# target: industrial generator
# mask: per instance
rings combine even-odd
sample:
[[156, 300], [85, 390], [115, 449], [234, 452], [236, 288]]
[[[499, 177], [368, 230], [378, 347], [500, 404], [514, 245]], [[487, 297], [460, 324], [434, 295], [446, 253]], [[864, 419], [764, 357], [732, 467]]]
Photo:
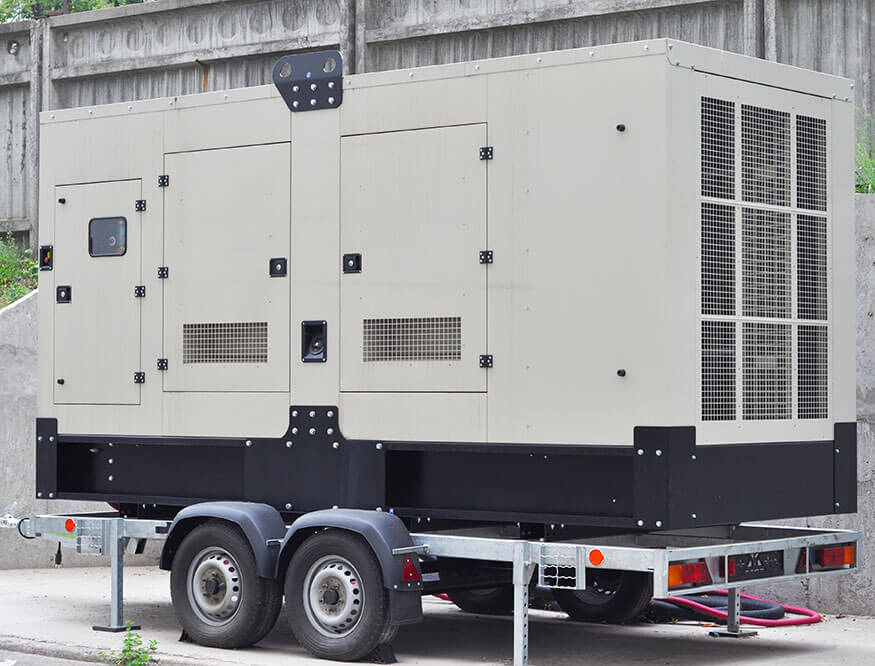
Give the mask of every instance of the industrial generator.
[[43, 113], [41, 130], [39, 415], [37, 427], [38, 496], [111, 501], [129, 515], [172, 515], [182, 506], [205, 500], [244, 500], [269, 504], [288, 516], [322, 508], [390, 509], [401, 517], [638, 529], [675, 528], [856, 511], [854, 257], [852, 182], [853, 85], [850, 81], [669, 40], [645, 42], [344, 77], [339, 52], [287, 56], [276, 63], [272, 86]]

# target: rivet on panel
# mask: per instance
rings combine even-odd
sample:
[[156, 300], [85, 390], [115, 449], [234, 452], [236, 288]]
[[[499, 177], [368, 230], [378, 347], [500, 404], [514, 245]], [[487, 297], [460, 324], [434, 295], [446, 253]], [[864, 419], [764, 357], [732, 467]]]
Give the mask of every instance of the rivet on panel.
[[285, 505], [285, 509], [288, 510], [290, 510], [292, 508], [292, 504], [290, 503], [286, 503]]
[[318, 101], [314, 98], [313, 97], [310, 101], [310, 105], [312, 106], [316, 106], [317, 102]]
[[656, 521], [655, 524], [656, 527], [658, 528], [662, 527], [662, 521]]
[[291, 432], [293, 433], [291, 434], [298, 434], [299, 430], [297, 427], [293, 427]]
[[309, 433], [311, 436], [316, 434], [316, 428], [310, 428], [309, 431]]
[[44, 495], [43, 494], [42, 492], [37, 492], [37, 497], [40, 498]]
[[293, 108], [297, 108], [299, 107], [299, 103], [296, 99], [294, 102], [293, 100]]
[[383, 444], [381, 443], [377, 443], [376, 445], [376, 449], [378, 450], [382, 450], [383, 446]]
[[245, 444], [247, 447], [251, 447], [252, 445], [252, 441], [250, 440], [246, 440]]
[[542, 63], [542, 58], [540, 57], [538, 57], [537, 60], [538, 63]]
[[696, 459], [697, 461], [697, 456], [695, 455], [691, 455], [691, 460], [695, 461]]
[[288, 448], [292, 448], [293, 444], [293, 442], [291, 441], [286, 441], [285, 445], [287, 449]]
[[839, 454], [840, 453], [840, 449], [836, 448], [835, 451], [836, 454]]
[[334, 429], [332, 428], [328, 428], [326, 431], [327, 434], [330, 435], [334, 434]]
[[409, 78], [413, 78], [414, 77], [414, 73], [413, 72], [409, 72]]
[[480, 65], [478, 64], [476, 65], [475, 66], [475, 70], [480, 70]]
[[317, 84], [315, 83], [311, 83], [310, 86], [311, 91], [316, 91], [317, 89]]
[[669, 43], [668, 45], [668, 49], [671, 50], [673, 48], [673, 44]]
[[298, 416], [298, 410], [292, 410], [291, 414], [293, 418]]
[[55, 437], [53, 436], [49, 436], [49, 442], [53, 442], [55, 441]]
[[174, 103], [174, 101], [172, 100], [171, 101], [170, 99], [169, 104], [171, 107]]
[[328, 99], [328, 103], [330, 104], [334, 104], [335, 100], [335, 98], [333, 97], [329, 97]]
[[646, 51], [650, 50], [649, 49], [649, 45], [644, 45], [643, 49]]
[[840, 503], [838, 502], [836, 502], [835, 505], [836, 508], [839, 508], [840, 507]]
[[594, 57], [595, 56], [595, 52], [594, 51], [590, 51], [589, 53], [590, 57]]
[[658, 449], [658, 450], [655, 451], [656, 456], [658, 456], [658, 457], [662, 455], [662, 451]]
[[228, 99], [228, 95], [226, 94], [224, 94], [223, 97], [224, 100], [227, 100]]
[[315, 410], [311, 410], [309, 413], [309, 417], [312, 418], [313, 418], [316, 416], [316, 412]]
[[39, 442], [43, 441], [43, 437], [41, 435], [37, 437], [37, 441]]
[[[89, 110], [88, 113], [89, 115], [93, 115], [93, 110]], [[834, 96], [835, 98], [835, 95]]]
[[55, 114], [51, 114], [50, 117], [50, 119], [55, 119]]
[[339, 449], [339, 442], [333, 442], [332, 447], [335, 449]]
[[332, 418], [334, 417], [334, 413], [333, 410], [328, 410], [330, 411], [327, 411], [326, 415], [328, 418]]
[[110, 474], [107, 478], [110, 482], [114, 480], [114, 477], [111, 475]]
[[132, 105], [128, 105], [127, 108], [128, 111], [132, 110]]
[[638, 519], [637, 524], [639, 527], [644, 526], [644, 522], [643, 520], [639, 520]]
[[108, 460], [108, 464], [114, 464], [114, 460], [113, 458], [109, 458]]
[[333, 89], [335, 86], [335, 82], [333, 81], [329, 81], [328, 84], [327, 83], [329, 89]]
[[643, 449], [638, 449], [637, 451], [637, 455], [642, 456], [643, 456], [645, 452], [644, 451]]
[[49, 499], [54, 498], [54, 493], [50, 492], [49, 495]]
[[697, 517], [697, 514], [693, 513], [692, 515], [691, 513], [691, 517], [694, 519], [698, 518]]

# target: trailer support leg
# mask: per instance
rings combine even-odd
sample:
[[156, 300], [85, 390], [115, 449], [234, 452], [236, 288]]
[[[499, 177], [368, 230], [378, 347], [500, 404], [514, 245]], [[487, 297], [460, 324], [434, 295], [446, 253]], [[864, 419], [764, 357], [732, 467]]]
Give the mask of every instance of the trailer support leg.
[[741, 592], [739, 588], [730, 588], [728, 591], [727, 628], [723, 631], [717, 631], [711, 632], [711, 636], [718, 637], [746, 638], [757, 635], [757, 631], [741, 630], [740, 626], [741, 622]]
[[[108, 626], [93, 626], [93, 631], [120, 632], [127, 630], [124, 620], [124, 600], [123, 591], [125, 538], [124, 533], [124, 520], [120, 518], [107, 520], [104, 526], [104, 543], [108, 544], [111, 566], [111, 596], [110, 619]], [[140, 629], [138, 625], [132, 625], [130, 629]]]
[[528, 666], [528, 623], [529, 585], [535, 566], [531, 560], [530, 551], [528, 542], [519, 542], [514, 550], [513, 565], [514, 607], [514, 645], [513, 649], [514, 657], [513, 662], [514, 666]]

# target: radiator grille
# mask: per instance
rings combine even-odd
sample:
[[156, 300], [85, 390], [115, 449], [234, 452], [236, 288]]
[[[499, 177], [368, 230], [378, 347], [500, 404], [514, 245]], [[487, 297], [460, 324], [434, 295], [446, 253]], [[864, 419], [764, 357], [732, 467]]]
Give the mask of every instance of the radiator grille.
[[825, 120], [804, 116], [798, 116], [796, 121], [797, 129], [796, 141], [797, 151], [797, 204], [799, 208], [821, 211], [827, 211], [827, 137]]
[[791, 327], [786, 324], [743, 323], [743, 417], [748, 420], [779, 419], [791, 419]]
[[828, 358], [827, 329], [823, 326], [803, 325], [798, 328], [798, 415], [799, 419], [826, 418], [828, 407]]
[[730, 199], [734, 198], [735, 182], [735, 112], [733, 103], [717, 99], [703, 97], [701, 103], [701, 130], [702, 134], [701, 151], [701, 166], [702, 170], [701, 187], [702, 195]]
[[266, 363], [268, 359], [268, 322], [230, 322], [228, 323], [192, 323], [183, 325], [183, 364], [206, 363]]
[[736, 415], [736, 324], [731, 321], [702, 321], [702, 387], [702, 420], [734, 420]]
[[701, 97], [700, 308], [700, 417], [703, 422], [731, 422], [829, 418], [829, 236], [827, 150], [828, 125], [823, 119], [727, 100]]
[[781, 206], [790, 206], [790, 113], [752, 106], [742, 105], [742, 195], [743, 201]]
[[363, 362], [396, 361], [430, 361], [449, 360], [453, 361], [461, 359], [461, 317], [421, 317], [417, 318], [401, 318], [367, 319], [363, 320]]
[[701, 218], [702, 249], [701, 270], [701, 306], [703, 314], [733, 315], [735, 310], [735, 209], [731, 206], [702, 203]]

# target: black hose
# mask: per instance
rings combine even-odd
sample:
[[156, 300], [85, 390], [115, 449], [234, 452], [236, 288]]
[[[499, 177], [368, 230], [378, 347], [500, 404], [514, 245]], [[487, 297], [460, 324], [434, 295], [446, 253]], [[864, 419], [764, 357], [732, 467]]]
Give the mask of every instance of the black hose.
[[[678, 621], [702, 620], [725, 624], [725, 622], [686, 607], [680, 606], [669, 601], [653, 599], [644, 615], [650, 621], [660, 623]], [[752, 618], [775, 620], [782, 619], [785, 614], [784, 608], [778, 603], [742, 598], [741, 603], [742, 615]], [[723, 595], [698, 594], [685, 596], [691, 600], [714, 609], [726, 612], [728, 608], [727, 597]]]

